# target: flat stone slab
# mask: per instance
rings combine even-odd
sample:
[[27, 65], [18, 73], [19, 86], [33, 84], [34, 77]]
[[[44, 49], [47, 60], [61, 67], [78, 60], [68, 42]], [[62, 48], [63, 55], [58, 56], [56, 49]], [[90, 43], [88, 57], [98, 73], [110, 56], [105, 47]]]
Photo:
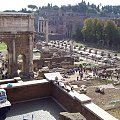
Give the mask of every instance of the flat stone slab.
[[108, 84], [106, 85], [102, 85], [98, 86], [101, 87], [105, 89], [110, 88], [116, 88], [112, 85], [114, 84]]
[[46, 79], [51, 81], [55, 81], [55, 79], [57, 76], [58, 80], [62, 80], [63, 79], [62, 75], [58, 72], [53, 72], [55, 73], [44, 73], [44, 75]]
[[91, 102], [91, 98], [90, 98], [84, 94], [81, 94], [75, 91], [74, 92], [74, 97], [78, 100], [83, 104], [83, 103], [87, 103]]
[[72, 84], [73, 88], [78, 88], [78, 86], [77, 85], [73, 85]]
[[105, 111], [101, 108], [95, 104], [91, 102], [91, 103], [84, 104], [83, 106], [93, 113], [97, 115], [101, 120], [119, 120], [117, 119]]
[[82, 115], [79, 113], [72, 113], [66, 112], [62, 112], [61, 111], [59, 120], [86, 120], [86, 118]]
[[[11, 83], [12, 87], [15, 87], [22, 86], [35, 84], [44, 83], [50, 82], [48, 80], [44, 79], [40, 80], [35, 80], [23, 82], [22, 81], [17, 83]], [[2, 86], [1, 84], [1, 88], [7, 88], [7, 84], [3, 84]]]
[[8, 101], [4, 102], [6, 103], [1, 103], [0, 106], [0, 108], [11, 106], [11, 103]]

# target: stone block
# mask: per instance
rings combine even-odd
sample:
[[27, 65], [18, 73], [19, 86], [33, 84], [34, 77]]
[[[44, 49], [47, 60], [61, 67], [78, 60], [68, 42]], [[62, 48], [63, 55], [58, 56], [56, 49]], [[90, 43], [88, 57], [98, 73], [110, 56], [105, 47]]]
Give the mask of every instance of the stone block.
[[82, 115], [79, 113], [73, 113], [65, 112], [61, 112], [60, 115], [59, 120], [86, 120], [86, 118]]

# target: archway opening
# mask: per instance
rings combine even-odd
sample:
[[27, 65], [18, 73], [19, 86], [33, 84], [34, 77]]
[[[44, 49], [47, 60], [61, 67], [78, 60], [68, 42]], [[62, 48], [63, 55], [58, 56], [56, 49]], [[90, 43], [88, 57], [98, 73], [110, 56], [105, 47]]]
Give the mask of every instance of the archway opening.
[[1, 42], [0, 43], [0, 80], [3, 79], [7, 79], [8, 77], [8, 48], [6, 44], [7, 43]]
[[26, 58], [26, 56], [21, 54], [20, 54], [17, 59], [18, 69], [18, 74], [19, 76], [21, 72], [22, 74], [25, 70]]
[[40, 50], [34, 48], [33, 51], [33, 60], [39, 59], [39, 61], [41, 57], [41, 53]]

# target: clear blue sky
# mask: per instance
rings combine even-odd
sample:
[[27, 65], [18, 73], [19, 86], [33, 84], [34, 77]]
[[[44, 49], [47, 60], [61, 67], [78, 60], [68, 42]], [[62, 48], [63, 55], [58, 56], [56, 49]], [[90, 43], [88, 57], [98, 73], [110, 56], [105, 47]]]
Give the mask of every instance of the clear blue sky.
[[[57, 6], [72, 4], [70, 5], [74, 5], [81, 2], [83, 0], [0, 0], [0, 11], [9, 10], [21, 10], [21, 8], [27, 8], [27, 5], [31, 4], [35, 5], [39, 7], [40, 6], [45, 6], [49, 3], [52, 3], [54, 5], [59, 5]], [[103, 5], [120, 5], [120, 0], [85, 0], [87, 4], [87, 2], [93, 3], [97, 5], [101, 3]]]

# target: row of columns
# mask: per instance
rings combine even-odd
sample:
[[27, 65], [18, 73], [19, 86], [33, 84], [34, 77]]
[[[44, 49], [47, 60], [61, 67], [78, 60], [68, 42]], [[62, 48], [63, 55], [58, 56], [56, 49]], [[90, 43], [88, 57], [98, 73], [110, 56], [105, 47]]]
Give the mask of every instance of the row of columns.
[[38, 23], [38, 32], [41, 33], [45, 33], [46, 44], [48, 47], [48, 31], [49, 33], [48, 26], [48, 19], [42, 19], [44, 20], [39, 20]]
[[47, 20], [43, 19], [45, 20], [38, 20], [38, 33], [45, 33], [46, 32], [46, 28], [45, 28]]

